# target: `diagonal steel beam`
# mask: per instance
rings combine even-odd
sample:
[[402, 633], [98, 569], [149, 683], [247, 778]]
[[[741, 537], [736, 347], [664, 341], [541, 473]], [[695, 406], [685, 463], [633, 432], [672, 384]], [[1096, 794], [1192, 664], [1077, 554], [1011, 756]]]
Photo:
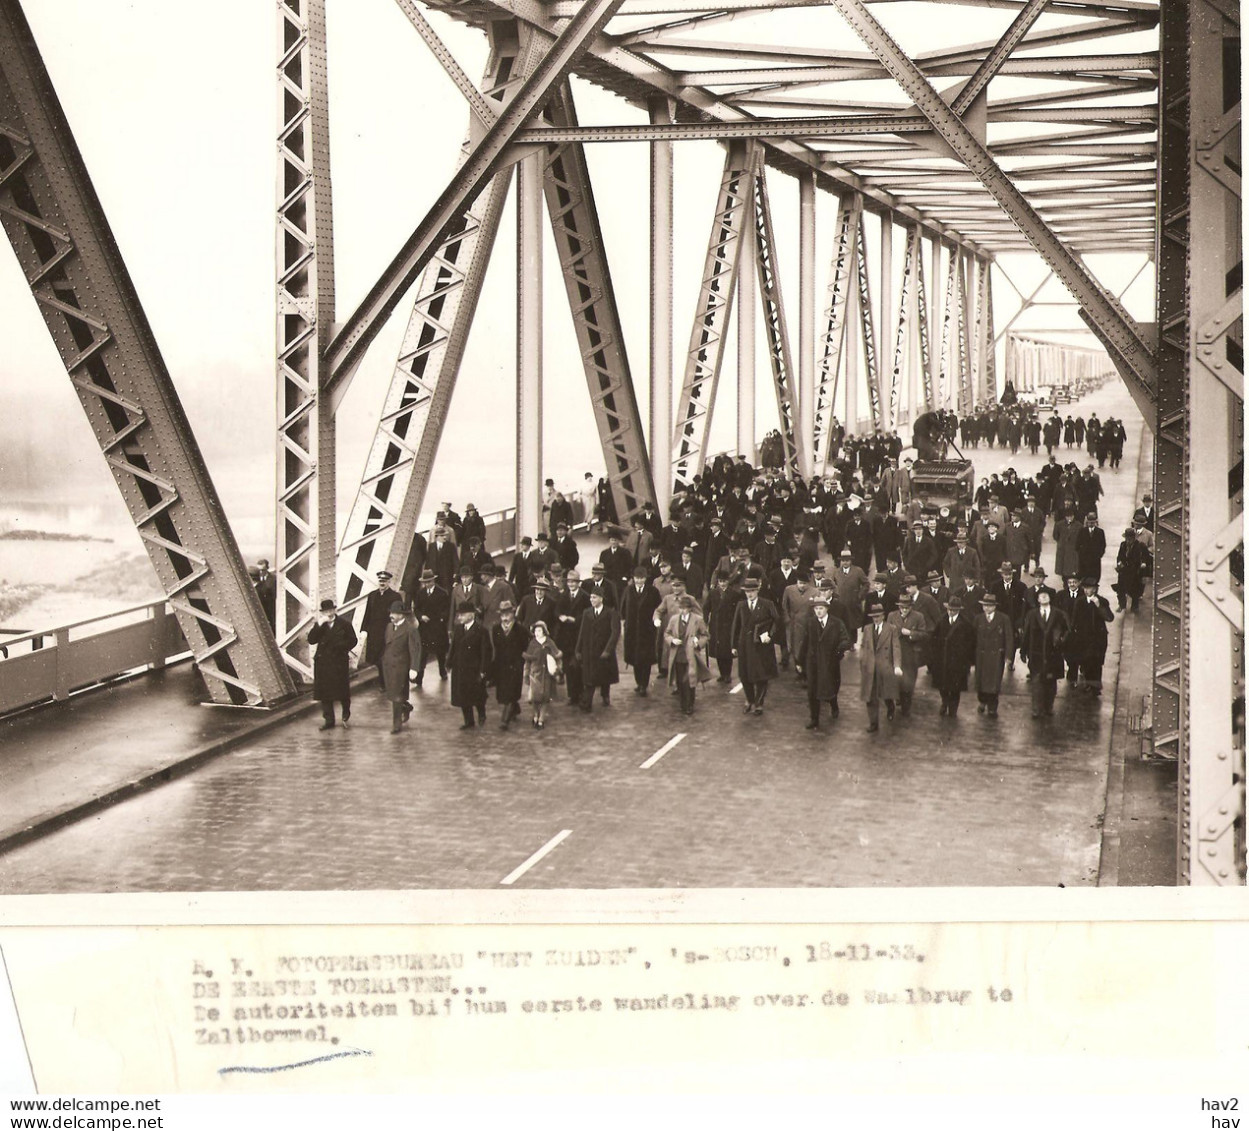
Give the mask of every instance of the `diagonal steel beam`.
[[795, 476], [800, 475], [805, 464], [805, 444], [796, 426], [797, 402], [794, 373], [776, 258], [776, 242], [763, 164], [760, 156], [755, 177], [754, 202], [757, 271], [768, 351], [776, 397], [785, 469]]
[[1151, 419], [1156, 374], [1153, 354], [1137, 326], [1105, 292], [1074, 255], [1057, 238], [976, 137], [935, 90], [919, 68], [901, 50], [861, 0], [832, 0], [833, 4], [963, 162], [977, 176], [1030, 243], [1072, 293], [1100, 338], [1122, 362], [1121, 369], [1129, 388], [1147, 419]]
[[569, 72], [624, 0], [586, 0], [563, 29], [543, 58], [484, 136], [394, 259], [324, 351], [331, 384], [339, 382], [357, 366], [387, 318], [429, 262], [448, 233], [463, 222], [464, 213], [495, 172], [506, 162], [506, 150], [523, 123], [545, 103], [551, 92]]
[[290, 696], [294, 690], [174, 386], [33, 36], [17, 0], [0, 3], [0, 217], [19, 264], [151, 562], [214, 701], [223, 704], [269, 704]]
[[853, 265], [856, 258], [861, 198], [855, 195], [841, 198], [835, 247], [828, 287], [828, 305], [824, 320], [823, 347], [816, 397], [813, 450], [819, 460], [827, 462], [835, 403], [845, 344]]
[[424, 41], [431, 52], [463, 95], [478, 122], [485, 128], [497, 118], [497, 111], [477, 88], [412, 0], [395, 0], [398, 6]]
[[707, 455], [707, 443], [723, 356], [727, 326], [737, 279], [743, 229], [751, 220], [748, 211], [753, 184], [753, 148], [736, 141], [728, 148], [707, 250], [674, 429], [671, 470], [677, 483], [688, 484], [702, 471]]
[[951, 103], [951, 107], [958, 116], [963, 116], [988, 85], [1043, 12], [1050, 0], [1028, 0], [1006, 31], [981, 62], [968, 82]]
[[[617, 517], [624, 524], [648, 501], [655, 502], [655, 492], [642, 417], [639, 410], [621, 322], [583, 145], [573, 143], [553, 148], [545, 156], [545, 198], [568, 297]], [[577, 116], [570, 84], [566, 80], [560, 83], [547, 104], [547, 115], [555, 127], [577, 127]]]
[[906, 344], [912, 312], [912, 294], [918, 271], [917, 262], [921, 252], [918, 229], [912, 228], [909, 233], [904, 259], [903, 271], [889, 392], [889, 417], [892, 427], [896, 428], [899, 410], [900, 382], [906, 360]]
[[[928, 300], [924, 269], [924, 252], [922, 235], [917, 225], [913, 230], [918, 244], [916, 258], [916, 292], [917, 298], [916, 311], [924, 410], [930, 410], [935, 407], [932, 386], [932, 367]], [[934, 243], [934, 276], [937, 251]]]
[[866, 253], [866, 241], [863, 217], [860, 213], [857, 243], [857, 266], [858, 294], [866, 377], [870, 400], [872, 427], [878, 429], [882, 426], [881, 411], [881, 396], [878, 361], [877, 342], [874, 329], [873, 306], [869, 282], [870, 278]]
[[[355, 607], [374, 584], [374, 571], [384, 566], [402, 579], [408, 559], [483, 281], [511, 183], [511, 169], [503, 169], [464, 214], [463, 222], [442, 240], [418, 284], [413, 308], [401, 343], [380, 418], [340, 546], [338, 564], [346, 606]], [[510, 24], [498, 20], [490, 27], [491, 49], [483, 82], [489, 101], [500, 104], [512, 95], [540, 57], [538, 45], [519, 42]]]

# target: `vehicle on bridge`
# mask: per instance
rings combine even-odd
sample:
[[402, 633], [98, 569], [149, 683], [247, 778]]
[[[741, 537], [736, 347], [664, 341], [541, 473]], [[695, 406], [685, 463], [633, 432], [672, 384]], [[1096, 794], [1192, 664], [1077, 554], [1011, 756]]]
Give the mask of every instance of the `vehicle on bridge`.
[[911, 473], [911, 487], [912, 497], [919, 500], [925, 513], [935, 513], [943, 507], [957, 508], [971, 503], [974, 495], [974, 467], [972, 461], [964, 459], [919, 460], [913, 465]]

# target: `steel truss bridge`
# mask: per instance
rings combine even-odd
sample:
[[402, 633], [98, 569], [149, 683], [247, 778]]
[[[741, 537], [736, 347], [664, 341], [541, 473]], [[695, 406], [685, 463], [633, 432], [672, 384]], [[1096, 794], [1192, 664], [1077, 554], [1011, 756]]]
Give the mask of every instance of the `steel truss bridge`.
[[[887, 428], [927, 407], [965, 408], [997, 392], [992, 287], [1010, 253], [1033, 252], [1064, 287], [1154, 430], [1157, 520], [1152, 715], [1154, 756], [1179, 759], [1179, 881], [1194, 884], [1237, 883], [1233, 822], [1244, 806], [1243, 403], [1239, 7], [1231, 0], [429, 0], [426, 5], [487, 35], [490, 57], [479, 82], [465, 72], [414, 0], [395, 0], [465, 99], [464, 149], [445, 156], [446, 188], [365, 296], [344, 312], [334, 282], [325, 0], [278, 0], [276, 75], [282, 108], [277, 171], [277, 628], [270, 632], [171, 379], [18, 0], [0, 0], [0, 219], [214, 702], [273, 705], [310, 677], [306, 634], [322, 594], [357, 603], [376, 568], [402, 569], [417, 523], [503, 207], [515, 179], [517, 206], [517, 531], [538, 527], [542, 480], [542, 225], [551, 224], [615, 504], [623, 520], [649, 499], [661, 506], [703, 467], [735, 297], [739, 356], [736, 386], [739, 448], [753, 450], [756, 313], [761, 319], [787, 467], [805, 475], [823, 468], [833, 418]], [[649, 420], [640, 415], [584, 147], [632, 142], [650, 158]], [[345, 530], [335, 529], [335, 412], [374, 337], [402, 305], [407, 324], [371, 452]], [[692, 139], [721, 141], [724, 159], [689, 337], [673, 338], [673, 146]], [[1154, 261], [1157, 320], [1138, 324], [1090, 267], [1087, 255], [1133, 251]], [[574, 75], [620, 96], [632, 124], [581, 125], [570, 80]], [[797, 253], [777, 246], [769, 188], [779, 175], [798, 181]], [[993, 31], [981, 41], [917, 48], [906, 12]], [[816, 193], [838, 199], [831, 263], [816, 264]], [[777, 261], [798, 256], [796, 337], [787, 318]], [[879, 246], [868, 247], [867, 212], [880, 220]], [[895, 225], [906, 252], [895, 265]]]

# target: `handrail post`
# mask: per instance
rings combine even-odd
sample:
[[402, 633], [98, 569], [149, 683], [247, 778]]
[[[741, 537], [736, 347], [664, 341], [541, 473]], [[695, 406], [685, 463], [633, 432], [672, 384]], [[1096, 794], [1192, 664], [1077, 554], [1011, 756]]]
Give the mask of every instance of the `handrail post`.
[[53, 697], [55, 701], [62, 701], [68, 698], [70, 693], [69, 658], [69, 630], [66, 626], [55, 630], [55, 663], [56, 677]]

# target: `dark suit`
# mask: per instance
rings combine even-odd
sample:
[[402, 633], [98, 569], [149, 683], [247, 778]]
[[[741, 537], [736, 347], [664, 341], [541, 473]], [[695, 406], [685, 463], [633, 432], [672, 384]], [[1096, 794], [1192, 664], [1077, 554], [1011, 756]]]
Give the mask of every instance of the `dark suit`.
[[389, 624], [389, 609], [395, 600], [404, 601], [404, 594], [396, 588], [376, 589], [368, 594], [361, 621], [361, 632], [367, 636], [364, 659], [365, 665], [376, 665], [379, 673], [379, 690], [385, 693], [385, 681], [381, 663], [383, 652], [385, 647], [386, 629]]
[[648, 687], [651, 670], [655, 660], [659, 628], [654, 623], [655, 614], [661, 603], [661, 594], [653, 584], [645, 582], [639, 594], [636, 584], [631, 584], [624, 590], [621, 605], [621, 618], [624, 641], [624, 662], [633, 668], [637, 688], [643, 691]]
[[440, 678], [445, 679], [447, 675], [448, 620], [450, 613], [450, 594], [437, 584], [432, 586], [423, 585], [417, 590], [412, 599], [413, 612], [419, 626], [422, 647], [421, 662], [417, 669], [416, 687], [420, 687], [423, 681], [424, 669], [430, 658], [437, 658]]
[[421, 671], [421, 650], [419, 628], [406, 616], [397, 628], [392, 621], [387, 624], [384, 636], [384, 649], [381, 662], [386, 694], [392, 705], [392, 730], [397, 731], [411, 712], [411, 704], [409, 698], [409, 674], [411, 670]]
[[309, 632], [308, 641], [317, 648], [313, 661], [313, 698], [321, 702], [325, 724], [335, 726], [334, 701], [342, 701], [344, 722], [350, 717], [350, 669], [349, 654], [358, 642], [356, 634], [349, 621], [336, 616], [329, 624], [316, 623]]
[[610, 701], [609, 687], [619, 681], [616, 648], [620, 633], [620, 619], [615, 609], [604, 605], [596, 612], [592, 607], [583, 614], [574, 655], [581, 668], [582, 682], [581, 706], [584, 711], [591, 711], [594, 689], [599, 688], [602, 701], [606, 704]]
[[1069, 628], [1066, 616], [1051, 604], [1047, 617], [1043, 618], [1039, 608], [1031, 608], [1023, 621], [1021, 645], [1026, 654], [1032, 678], [1031, 690], [1033, 716], [1052, 714], [1058, 679], [1063, 676], [1065, 669], [1064, 651]]
[[976, 651], [976, 633], [965, 609], [952, 624], [948, 614], [939, 622], [934, 632], [929, 663], [930, 671], [942, 697], [942, 713], [952, 716], [957, 714], [961, 693], [967, 689], [969, 675]]
[[275, 626], [276, 606], [276, 577], [271, 573], [264, 573], [255, 580], [255, 589], [271, 631]]
[[474, 710], [479, 721], [485, 723], [486, 679], [491, 665], [491, 650], [488, 635], [478, 619], [467, 625], [456, 623], [452, 629], [448, 661], [451, 671], [451, 704], [461, 708], [465, 727], [474, 726]]
[[[732, 629], [733, 647], [737, 654], [739, 676], [746, 699], [746, 709], [761, 713], [770, 680], [778, 674], [775, 651], [779, 628], [779, 618], [775, 605], [765, 598], [758, 598], [752, 610], [748, 596], [736, 607]], [[760, 638], [765, 635], [770, 639], [766, 642]]]
[[429, 546], [424, 568], [429, 568], [435, 573], [438, 584], [443, 588], [449, 591], [456, 581], [459, 564], [457, 547], [448, 540], [439, 545], [436, 541]]
[[575, 596], [570, 590], [565, 590], [557, 596], [557, 624], [551, 627], [557, 645], [565, 657], [565, 668], [566, 684], [570, 703], [580, 701], [582, 686], [581, 665], [574, 660], [582, 616], [591, 607], [588, 591], [580, 586]]
[[845, 652], [849, 650], [852, 642], [842, 620], [830, 614], [822, 627], [817, 616], [812, 613], [804, 635], [801, 654], [794, 659], [806, 678], [810, 719], [812, 724], [819, 725], [820, 702], [829, 702], [832, 717], [837, 718], [839, 714], [838, 696], [841, 685], [841, 662]]

